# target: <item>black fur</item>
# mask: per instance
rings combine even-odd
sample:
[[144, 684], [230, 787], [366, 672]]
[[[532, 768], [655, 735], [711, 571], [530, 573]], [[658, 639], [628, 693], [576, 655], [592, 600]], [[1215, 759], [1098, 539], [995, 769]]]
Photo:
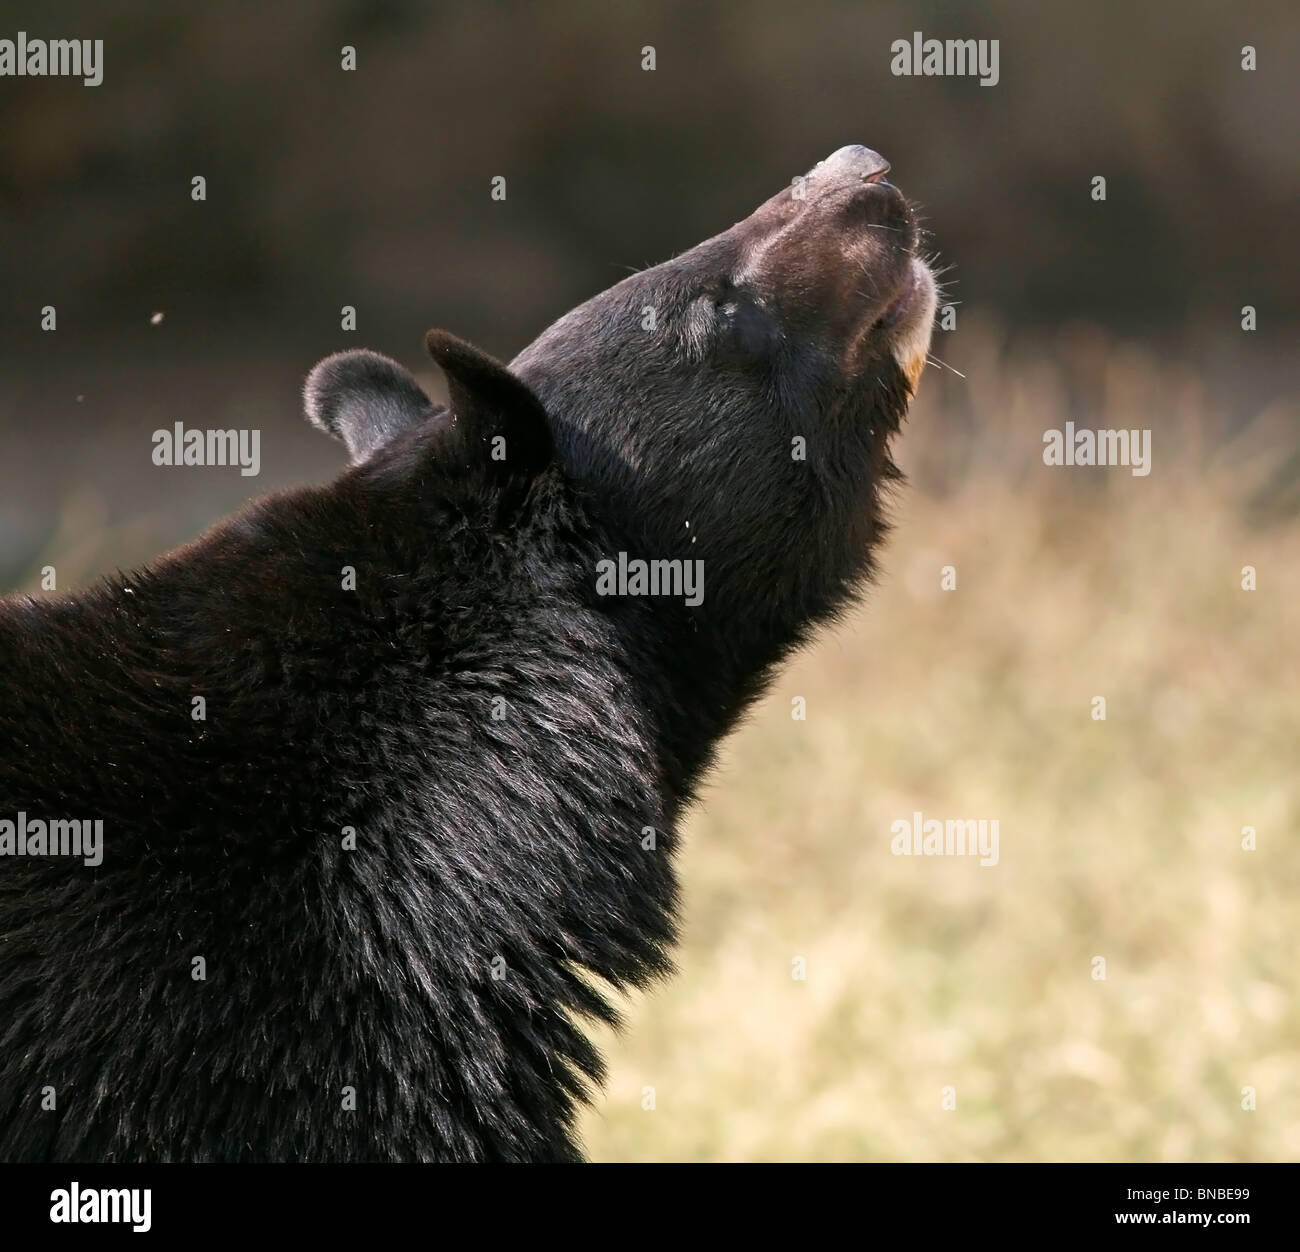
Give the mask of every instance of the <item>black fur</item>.
[[[575, 1108], [603, 1076], [580, 1019], [616, 1017], [602, 987], [642, 986], [669, 971], [675, 912], [674, 829], [718, 743], [787, 652], [860, 586], [881, 528], [879, 490], [894, 474], [886, 447], [910, 395], [894, 352], [901, 329], [929, 315], [933, 290], [900, 321], [916, 225], [865, 149], [844, 149], [810, 176], [806, 200], [783, 192], [729, 232], [620, 284], [562, 319], [507, 369], [446, 334], [431, 335], [430, 350], [449, 375], [451, 406], [436, 410], [401, 367], [373, 354], [343, 354], [319, 365], [307, 387], [309, 415], [346, 441], [355, 464], [331, 484], [264, 499], [143, 571], [70, 597], [0, 603], [0, 817], [103, 819], [103, 865], [53, 857], [0, 857], [0, 1160], [576, 1160]], [[597, 594], [598, 561], [630, 556], [704, 561], [704, 601]], [[807, 439], [807, 460], [791, 457], [793, 437]], [[193, 697], [206, 699], [206, 720], [191, 720]]]

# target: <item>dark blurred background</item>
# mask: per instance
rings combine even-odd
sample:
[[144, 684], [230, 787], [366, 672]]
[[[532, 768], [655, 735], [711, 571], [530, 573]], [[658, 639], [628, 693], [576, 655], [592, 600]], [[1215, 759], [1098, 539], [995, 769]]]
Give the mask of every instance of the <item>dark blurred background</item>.
[[[963, 318], [975, 311], [1035, 334], [1084, 321], [1209, 365], [1225, 412], [1255, 413], [1284, 388], [1296, 328], [1297, 90], [1300, 32], [1294, 4], [1163, 3], [1062, 5], [917, 3], [428, 4], [407, 0], [326, 0], [312, 4], [7, 3], [0, 6], [0, 36], [103, 38], [104, 83], [92, 88], [68, 79], [0, 78], [0, 586], [14, 586], [49, 539], [71, 486], [84, 486], [87, 516], [117, 527], [154, 512], [165, 539], [183, 538], [257, 488], [325, 475], [339, 455], [295, 418], [300, 377], [324, 352], [364, 343], [419, 366], [422, 331], [444, 325], [509, 359], [562, 311], [624, 275], [718, 232], [839, 145], [863, 141], [893, 160], [896, 181], [921, 204]], [[263, 428], [263, 476], [151, 472], [149, 432], [174, 422]], [[929, 37], [1000, 39], [1000, 82], [892, 76], [890, 42], [917, 30]], [[122, 532], [122, 559], [149, 557], [150, 537]], [[1240, 306], [1258, 307], [1260, 331], [1239, 333]], [[937, 339], [936, 354], [960, 359], [960, 334]], [[357, 332], [340, 331], [341, 306], [357, 307]], [[1242, 72], [1242, 45], [1258, 48], [1259, 70]], [[340, 70], [341, 46], [356, 46], [356, 72]], [[41, 332], [42, 306], [57, 307], [57, 331]], [[1105, 204], [1089, 196], [1095, 174], [1109, 180]], [[190, 199], [194, 175], [207, 178], [207, 201]], [[508, 179], [504, 203], [488, 195], [495, 175]], [[642, 46], [656, 48], [657, 70], [642, 71]]]

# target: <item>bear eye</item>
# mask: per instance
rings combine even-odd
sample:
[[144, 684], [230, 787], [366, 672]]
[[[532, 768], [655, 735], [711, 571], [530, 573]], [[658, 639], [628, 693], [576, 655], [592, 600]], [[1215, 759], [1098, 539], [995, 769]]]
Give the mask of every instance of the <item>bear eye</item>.
[[770, 315], [752, 300], [734, 289], [730, 292], [719, 295], [714, 302], [715, 316], [719, 324], [719, 337], [722, 346], [750, 357], [762, 355], [770, 348], [777, 336], [776, 325]]
[[775, 320], [747, 292], [728, 280], [720, 280], [696, 291], [684, 323], [684, 343], [695, 359], [702, 360], [710, 354], [717, 358], [748, 362], [765, 354], [780, 336]]
[[742, 290], [728, 277], [722, 277], [712, 282], [700, 293], [710, 300], [715, 309], [721, 310], [728, 306], [736, 306], [744, 297]]

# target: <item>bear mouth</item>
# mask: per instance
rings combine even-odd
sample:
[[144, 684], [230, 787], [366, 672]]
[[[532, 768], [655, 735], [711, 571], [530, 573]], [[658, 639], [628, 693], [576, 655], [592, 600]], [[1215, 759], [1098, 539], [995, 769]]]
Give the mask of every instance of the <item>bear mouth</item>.
[[867, 338], [887, 347], [902, 371], [913, 395], [928, 356], [933, 321], [938, 301], [937, 284], [928, 266], [914, 254], [908, 260], [907, 271], [898, 291], [873, 322]]
[[873, 327], [874, 331], [886, 331], [899, 324], [914, 303], [922, 286], [921, 278], [915, 262], [908, 267], [908, 273], [900, 291], [877, 318]]

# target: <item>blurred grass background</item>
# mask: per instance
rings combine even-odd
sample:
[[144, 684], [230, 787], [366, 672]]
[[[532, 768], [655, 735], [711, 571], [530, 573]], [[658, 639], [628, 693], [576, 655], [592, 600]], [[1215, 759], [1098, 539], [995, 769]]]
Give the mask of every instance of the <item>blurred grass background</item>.
[[[5, 7], [0, 36], [105, 38], [104, 85], [5, 78], [0, 92], [0, 591], [35, 590], [48, 560], [63, 590], [153, 558], [258, 493], [333, 476], [343, 456], [299, 417], [301, 377], [326, 352], [362, 345], [390, 353], [440, 386], [418, 349], [424, 330], [439, 324], [508, 359], [560, 313], [626, 274], [717, 233], [842, 143], [870, 143], [922, 208], [959, 314], [933, 351], [965, 376], [930, 368], [897, 452], [912, 481], [897, 497], [882, 577], [863, 610], [804, 653], [726, 747], [683, 847], [684, 931], [677, 978], [629, 1005], [629, 1031], [608, 1041], [612, 1081], [582, 1126], [596, 1159], [1263, 1160], [1300, 1157], [1296, 759], [1300, 464], [1296, 305], [1300, 14], [1293, 2], [1034, 5], [936, 0], [521, 5], [355, 0], [167, 7], [149, 0], [48, 0]], [[149, 435], [175, 423], [261, 429], [263, 474], [154, 468]], [[1000, 84], [890, 76], [890, 41], [925, 36], [1000, 39]], [[1153, 471], [1043, 467], [1041, 435], [1065, 424], [1152, 429]], [[890, 824], [917, 811], [939, 819], [998, 818], [1001, 863], [890, 856]], [[338, 329], [342, 304], [358, 308], [358, 333]], [[357, 47], [357, 73], [338, 70], [341, 45]], [[193, 175], [208, 177], [208, 201], [188, 198]], [[58, 307], [58, 331], [39, 329], [44, 305]], [[489, 200], [493, 176], [508, 178], [507, 201]], [[1242, 826], [1257, 828], [1258, 851], [1241, 851]], [[1245, 304], [1258, 309], [1258, 331], [1239, 328]], [[957, 590], [940, 591], [942, 566], [956, 566]], [[1108, 200], [1089, 197], [1094, 175], [1108, 177]]]
[[[800, 658], [732, 741], [689, 828], [682, 863], [685, 936], [676, 980], [633, 1003], [628, 1033], [609, 1041], [613, 1080], [583, 1126], [592, 1155], [605, 1160], [1293, 1160], [1300, 1156], [1300, 1010], [1297, 1005], [1296, 920], [1300, 913], [1297, 668], [1300, 526], [1294, 507], [1297, 410], [1278, 405], [1229, 435], [1196, 376], [1078, 328], [1055, 345], [1054, 357], [1101, 356], [1097, 425], [1155, 429], [1149, 478], [1121, 469], [1045, 468], [1040, 433], [1070, 417], [1062, 370], [1046, 365], [1041, 344], [1019, 357], [993, 326], [973, 325], [962, 338], [966, 381], [929, 369], [899, 449], [912, 484], [898, 496], [883, 577], [862, 612]], [[1000, 861], [890, 855], [890, 823], [920, 810], [928, 817], [1000, 819]], [[957, 437], [947, 406], [973, 411], [976, 435]], [[956, 566], [957, 590], [940, 591], [942, 566]], [[1257, 567], [1258, 590], [1241, 590], [1242, 566]], [[807, 721], [791, 720], [792, 697], [807, 698]], [[1091, 720], [1093, 696], [1107, 697], [1106, 721]], [[1242, 827], [1257, 829], [1257, 851], [1242, 851]], [[1106, 958], [1106, 981], [1092, 978], [1094, 957]], [[1246, 1086], [1257, 1090], [1255, 1111], [1241, 1108]]]

